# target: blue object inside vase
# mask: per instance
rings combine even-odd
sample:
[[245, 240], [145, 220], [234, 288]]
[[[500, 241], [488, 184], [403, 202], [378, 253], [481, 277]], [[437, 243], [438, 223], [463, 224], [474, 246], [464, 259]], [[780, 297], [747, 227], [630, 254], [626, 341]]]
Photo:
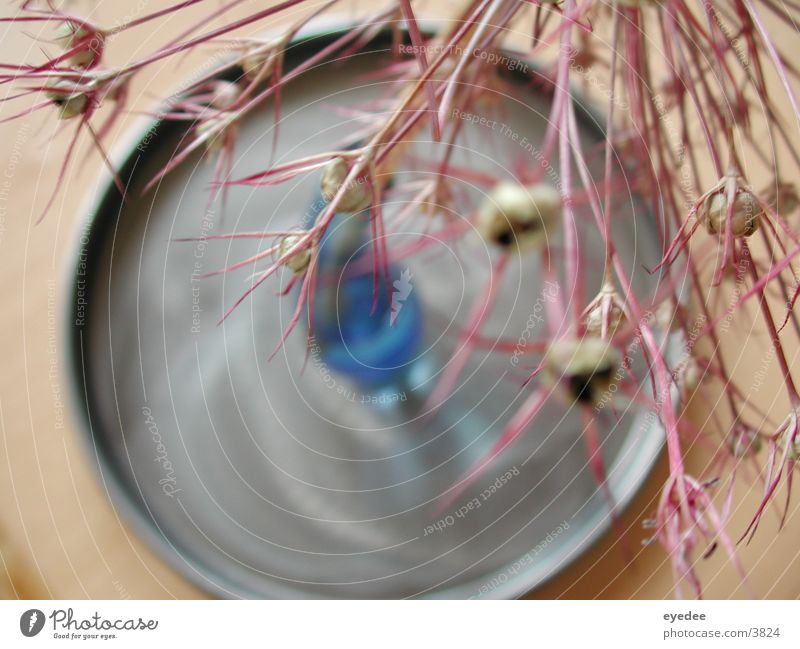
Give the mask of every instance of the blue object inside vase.
[[424, 336], [420, 304], [414, 288], [414, 279], [409, 268], [401, 268], [393, 263], [389, 267], [389, 287], [382, 269], [377, 280], [377, 296], [375, 292], [376, 281], [371, 270], [374, 250], [370, 238], [369, 211], [358, 214], [340, 214], [335, 217], [320, 243], [319, 266], [312, 331], [324, 361], [330, 369], [353, 380], [366, 390], [378, 392], [406, 382]]

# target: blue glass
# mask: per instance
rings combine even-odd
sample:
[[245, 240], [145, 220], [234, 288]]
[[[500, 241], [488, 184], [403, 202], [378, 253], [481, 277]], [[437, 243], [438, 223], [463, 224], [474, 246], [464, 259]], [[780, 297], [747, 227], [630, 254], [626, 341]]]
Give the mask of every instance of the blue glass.
[[322, 358], [329, 368], [357, 382], [363, 389], [378, 393], [390, 387], [407, 382], [423, 339], [423, 324], [420, 304], [414, 288], [414, 279], [409, 269], [390, 264], [388, 288], [382, 271], [378, 284], [377, 301], [375, 301], [372, 267], [373, 247], [370, 240], [369, 211], [354, 215], [339, 214], [334, 218], [320, 245], [319, 267], [312, 332], [321, 351]]

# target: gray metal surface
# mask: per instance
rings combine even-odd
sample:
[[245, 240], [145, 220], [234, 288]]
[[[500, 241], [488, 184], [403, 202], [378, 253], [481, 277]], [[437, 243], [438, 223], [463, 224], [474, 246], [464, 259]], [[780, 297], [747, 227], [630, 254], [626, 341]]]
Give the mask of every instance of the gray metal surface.
[[[578, 414], [554, 398], [522, 439], [490, 465], [481, 478], [445, 511], [436, 510], [436, 497], [452, 485], [495, 440], [503, 423], [528, 393], [518, 387], [528, 368], [510, 366], [509, 355], [485, 350], [473, 355], [457, 394], [435, 417], [419, 417], [419, 405], [430, 385], [420, 385], [451, 358], [458, 331], [489, 272], [489, 254], [477, 237], [437, 242], [425, 253], [396, 263], [411, 270], [414, 294], [422, 306], [427, 345], [420, 371], [391, 403], [375, 406], [369, 390], [333, 373], [327, 376], [312, 357], [303, 371], [304, 333], [296, 332], [272, 362], [267, 360], [291, 314], [294, 298], [276, 298], [277, 282], [267, 282], [220, 327], [218, 318], [248, 285], [248, 271], [199, 280], [196, 276], [245, 258], [268, 244], [257, 241], [175, 243], [176, 237], [282, 228], [298, 224], [314, 197], [316, 177], [273, 188], [233, 189], [223, 215], [219, 203], [206, 215], [207, 188], [214, 166], [198, 157], [190, 159], [155, 190], [123, 206], [111, 194], [100, 203], [80, 253], [87, 261], [85, 321], [76, 327], [74, 304], [68, 324], [73, 345], [76, 392], [96, 461], [115, 502], [137, 529], [169, 562], [207, 590], [227, 597], [514, 597], [534, 588], [574, 559], [608, 528], [608, 510], [589, 473]], [[373, 53], [316, 69], [292, 84], [285, 93], [278, 160], [336, 147], [354, 126], [334, 108], [380, 97], [387, 89], [363, 75], [375, 69], [379, 55]], [[612, 491], [621, 506], [638, 490], [662, 446], [662, 433], [644, 413], [626, 414], [615, 427], [611, 416], [604, 417], [603, 444]], [[499, 304], [483, 333], [517, 340], [544, 295], [536, 254], [510, 264]], [[471, 124], [457, 161], [502, 175], [513, 156], [530, 155], [511, 137]], [[657, 257], [657, 238], [645, 214], [631, 221], [620, 207], [618, 242], [638, 283], [651, 281], [640, 268]], [[265, 168], [270, 154], [272, 117], [268, 108], [241, 124], [234, 177]], [[502, 122], [534, 144], [540, 141], [547, 113], [547, 100], [520, 86], [504, 102]], [[175, 149], [176, 136], [160, 133], [137, 155], [131, 186], [134, 195]], [[390, 246], [406, 244], [427, 226], [419, 218], [390, 240]], [[597, 235], [580, 239], [587, 259], [603, 260]], [[437, 146], [422, 142], [413, 145], [420, 158], [432, 160]], [[420, 167], [410, 173], [423, 177], [429, 173]], [[586, 213], [586, 232], [594, 232]], [[544, 330], [536, 323], [533, 338]]]

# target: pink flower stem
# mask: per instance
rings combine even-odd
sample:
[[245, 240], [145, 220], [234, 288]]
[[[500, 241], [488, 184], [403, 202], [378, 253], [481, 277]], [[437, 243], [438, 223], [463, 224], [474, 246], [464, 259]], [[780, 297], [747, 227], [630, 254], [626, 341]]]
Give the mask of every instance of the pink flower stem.
[[612, 204], [612, 142], [614, 138], [614, 117], [617, 62], [617, 52], [620, 40], [620, 10], [613, 10], [611, 44], [610, 76], [609, 83], [609, 96], [606, 125], [604, 191], [604, 232], [603, 232], [605, 248], [604, 273], [604, 283], [610, 283], [612, 272], [612, 260], [613, 256], [611, 226]]
[[286, 0], [282, 2], [243, 18], [186, 41], [162, 49], [142, 59], [119, 70], [120, 74], [133, 72], [143, 68], [155, 62], [192, 48], [203, 43], [235, 30], [246, 26], [306, 2], [308, 0]]
[[188, 7], [205, 1], [206, 0], [184, 0], [184, 1], [149, 14], [129, 21], [112, 30], [114, 33], [119, 32], [136, 27], [152, 20], [157, 19], [174, 12], [179, 11]]
[[800, 119], [800, 105], [786, 74], [786, 69], [784, 64], [772, 41], [769, 32], [764, 25], [755, 4], [750, 0], [743, 0], [756, 26], [762, 37], [765, 46], [772, 60], [776, 71], [784, 87], [797, 119]]

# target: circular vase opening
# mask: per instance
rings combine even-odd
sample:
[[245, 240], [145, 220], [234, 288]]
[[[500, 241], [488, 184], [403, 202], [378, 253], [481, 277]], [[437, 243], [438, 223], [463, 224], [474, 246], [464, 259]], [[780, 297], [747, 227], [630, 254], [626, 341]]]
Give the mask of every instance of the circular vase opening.
[[[514, 597], [535, 588], [584, 551], [611, 524], [607, 496], [599, 489], [588, 466], [579, 410], [562, 399], [550, 399], [525, 433], [466, 485], [464, 475], [489, 451], [528, 393], [522, 383], [533, 367], [499, 339], [522, 345], [541, 334], [550, 299], [571, 284], [559, 255], [552, 255], [552, 275], [544, 276], [542, 253], [510, 254], [500, 274], [493, 245], [511, 245], [501, 237], [491, 242], [440, 199], [435, 206], [458, 237], [434, 227], [425, 209], [403, 214], [410, 190], [431, 181], [447, 142], [434, 142], [425, 128], [412, 135], [381, 200], [390, 225], [381, 235], [390, 256], [375, 278], [370, 220], [361, 214], [338, 215], [321, 245], [321, 267], [311, 328], [308, 313], [272, 355], [297, 306], [297, 291], [276, 295], [291, 280], [292, 268], [282, 268], [276, 281], [258, 289], [220, 324], [221, 316], [252, 283], [256, 265], [217, 275], [208, 274], [264, 252], [272, 243], [259, 239], [213, 239], [217, 234], [296, 229], [313, 219], [325, 205], [316, 174], [273, 187], [232, 188], [224, 203], [207, 199], [215, 168], [197, 153], [143, 194], [144, 187], [179, 149], [185, 130], [162, 123], [151, 128], [122, 169], [133, 200], [122, 202], [111, 186], [99, 202], [82, 235], [74, 307], [69, 319], [77, 398], [105, 485], [136, 529], [176, 568], [212, 593], [233, 597]], [[345, 58], [322, 63], [297, 76], [284, 90], [277, 149], [273, 150], [274, 113], [268, 104], [241, 122], [231, 178], [256, 173], [269, 160], [291, 160], [323, 150], [346, 149], [361, 126], [358, 107], [379, 106], [393, 86], [374, 77], [375, 69], [392, 61], [391, 37], [386, 33]], [[541, 160], [540, 147], [552, 99], [533, 66], [509, 57], [486, 115], [453, 109], [465, 136], [452, 151], [451, 191], [481, 199], [487, 192], [485, 178], [512, 180], [519, 160], [548, 169], [544, 179], [557, 189], [557, 160]], [[663, 443], [656, 419], [633, 409], [598, 418], [609, 492], [620, 509], [643, 483]], [[620, 203], [614, 239], [635, 283], [653, 282], [643, 267], [655, 265], [661, 254], [653, 222], [635, 197]], [[447, 398], [433, 404], [437, 385], [463, 344], [463, 332], [495, 280], [492, 308]], [[599, 290], [604, 250], [599, 237], [579, 234], [587, 285]], [[334, 40], [335, 33], [298, 40], [285, 54], [289, 68]], [[604, 141], [598, 123], [587, 109], [577, 117], [586, 143]], [[588, 205], [575, 204], [576, 222], [592, 232]], [[556, 231], [547, 246], [560, 246]]]

